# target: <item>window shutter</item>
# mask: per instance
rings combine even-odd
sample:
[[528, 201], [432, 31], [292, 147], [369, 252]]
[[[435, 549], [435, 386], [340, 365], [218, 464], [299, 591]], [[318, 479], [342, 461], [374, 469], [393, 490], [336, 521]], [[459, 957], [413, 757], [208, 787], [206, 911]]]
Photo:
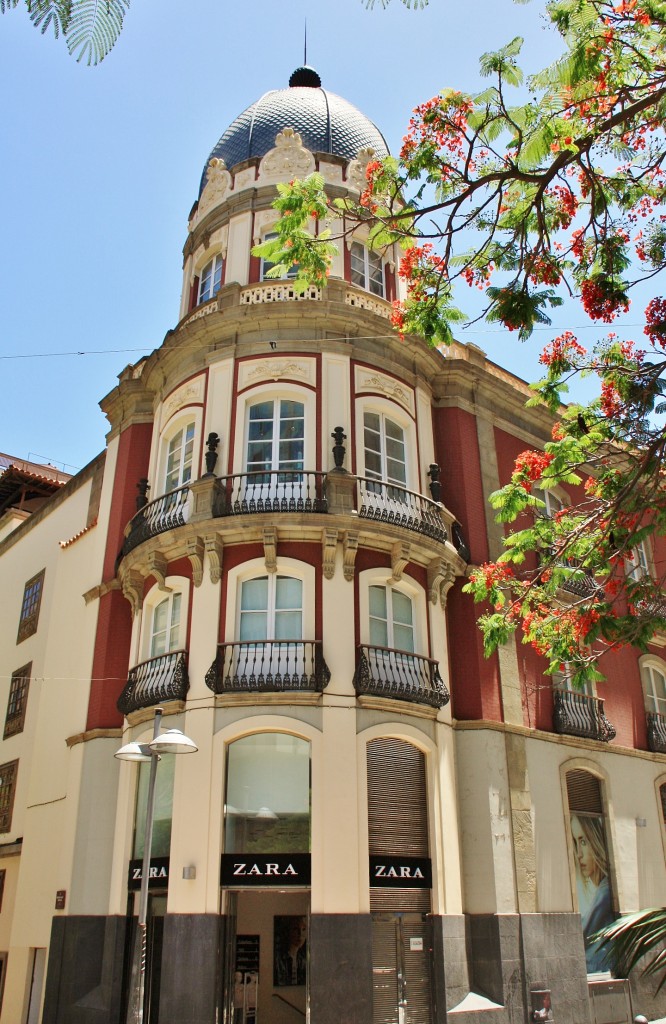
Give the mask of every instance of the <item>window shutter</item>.
[[583, 812], [603, 814], [603, 807], [600, 782], [598, 778], [584, 770], [574, 770], [567, 773], [566, 779], [569, 808], [571, 812]]

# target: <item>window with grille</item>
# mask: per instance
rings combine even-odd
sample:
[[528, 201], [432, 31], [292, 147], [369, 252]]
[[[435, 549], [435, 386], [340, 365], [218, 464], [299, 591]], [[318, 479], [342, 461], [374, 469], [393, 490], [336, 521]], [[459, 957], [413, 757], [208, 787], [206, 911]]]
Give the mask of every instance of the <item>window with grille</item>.
[[13, 673], [11, 679], [3, 738], [7, 738], [23, 731], [24, 726], [32, 664], [29, 663]]
[[17, 642], [19, 643], [35, 633], [37, 629], [45, 574], [44, 569], [26, 582], [21, 608]]
[[18, 764], [18, 760], [17, 760], [0, 765], [0, 833], [8, 833], [11, 829], [12, 816], [17, 778]]

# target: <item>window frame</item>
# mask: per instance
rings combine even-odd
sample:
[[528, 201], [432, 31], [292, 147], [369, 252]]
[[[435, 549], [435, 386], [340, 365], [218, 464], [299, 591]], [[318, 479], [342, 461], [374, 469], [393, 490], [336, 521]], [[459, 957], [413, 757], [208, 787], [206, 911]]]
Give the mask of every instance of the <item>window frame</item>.
[[[303, 410], [302, 414], [303, 430], [302, 437], [297, 439], [302, 441], [302, 458], [298, 460], [286, 460], [301, 463], [300, 467], [288, 468], [284, 467], [284, 472], [304, 472], [306, 468], [307, 404], [304, 396], [296, 397], [292, 395], [274, 394], [255, 395], [254, 399], [248, 399], [245, 410], [244, 442], [243, 449], [243, 473], [280, 471], [280, 443], [283, 439], [280, 435], [280, 426], [282, 422], [281, 411], [281, 402], [299, 403]], [[271, 448], [271, 463], [269, 469], [259, 470], [249, 470], [250, 425], [252, 421], [250, 417], [251, 410], [257, 406], [271, 401], [273, 405]], [[277, 454], [277, 466], [275, 458]]]
[[283, 400], [301, 402], [304, 407], [303, 473], [315, 470], [317, 447], [319, 441], [317, 423], [317, 395], [312, 389], [286, 383], [284, 387], [276, 386], [275, 381], [271, 380], [250, 388], [238, 396], [236, 407], [236, 426], [233, 451], [233, 473], [238, 474], [247, 473], [247, 452], [249, 436], [249, 411], [251, 406], [260, 402], [269, 400], [278, 401]]
[[[190, 586], [191, 582], [186, 576], [167, 576], [162, 589], [157, 582], [146, 594], [143, 602], [137, 647], [139, 654], [137, 663], [150, 660], [154, 657], [161, 657], [179, 650], [187, 650], [189, 625]], [[175, 594], [180, 595], [180, 610], [178, 630], [178, 636], [179, 644], [170, 651], [165, 651], [163, 655], [155, 655], [151, 654], [152, 647], [154, 614], [157, 607], [165, 600], [171, 600]]]
[[[7, 834], [11, 831], [14, 805], [17, 785], [19, 759], [14, 760], [0, 764], [0, 834]], [[11, 776], [9, 783], [5, 783], [4, 776], [7, 771]], [[6, 806], [4, 806], [4, 793], [7, 792], [7, 797]]]
[[375, 568], [361, 571], [358, 577], [360, 634], [358, 642], [362, 645], [375, 646], [370, 640], [370, 587], [375, 586], [384, 587], [403, 594], [411, 600], [414, 650], [405, 654], [430, 658], [430, 638], [428, 618], [428, 605], [424, 589], [412, 578], [404, 574], [397, 583], [390, 576], [390, 569]]
[[[277, 606], [277, 597], [278, 581], [282, 579], [290, 579], [297, 580], [301, 586], [301, 603], [300, 608], [284, 609], [293, 612], [300, 611], [301, 621], [300, 636], [287, 636], [283, 640], [303, 641], [305, 638], [303, 634], [304, 618], [304, 583], [301, 576], [279, 571], [275, 572], [251, 575], [239, 580], [237, 600], [237, 616], [236, 635], [239, 642], [254, 643], [262, 643], [281, 642], [276, 636], [276, 617], [281, 611]], [[267, 604], [266, 609], [243, 609], [243, 589], [246, 584], [263, 579], [267, 579]], [[241, 635], [242, 617], [244, 612], [265, 612], [266, 618], [266, 636], [255, 640], [243, 639]]]
[[[654, 655], [644, 655], [639, 660], [639, 666], [645, 713], [657, 713], [666, 719], [666, 663]], [[652, 672], [660, 673], [664, 681], [665, 696], [661, 698], [655, 695]], [[648, 694], [648, 682], [652, 692]], [[653, 706], [647, 707], [650, 700]], [[658, 706], [661, 700], [663, 707]]]
[[[381, 253], [370, 249], [366, 242], [353, 238], [349, 247], [350, 259], [350, 284], [360, 288], [377, 297], [386, 298], [386, 288], [384, 262]], [[373, 286], [373, 270], [379, 272], [379, 290]], [[354, 280], [355, 275], [361, 280]], [[375, 277], [374, 281], [377, 286], [377, 278]], [[356, 268], [354, 264], [355, 258], [357, 262]], [[358, 268], [362, 262], [362, 269]]]
[[[256, 558], [234, 567], [230, 568], [226, 576], [227, 593], [224, 635], [226, 642], [239, 642], [241, 591], [242, 582], [266, 575], [267, 571], [264, 558]], [[320, 598], [316, 583], [316, 574], [314, 565], [292, 558], [278, 556], [276, 569], [274, 575], [285, 575], [300, 579], [302, 583], [303, 609], [302, 620], [302, 636], [305, 641], [316, 639], [315, 630], [316, 623], [315, 604]]]
[[[298, 274], [299, 269], [298, 265], [293, 265], [288, 269], [287, 274], [282, 277], [266, 277], [266, 273], [276, 265], [275, 263], [268, 261], [265, 257], [261, 257], [260, 270], [260, 283], [276, 284], [282, 281], [293, 280]], [[275, 239], [278, 237], [278, 232], [273, 230], [267, 230], [262, 237], [262, 244]]]
[[651, 576], [651, 554], [649, 545], [647, 540], [643, 540], [632, 546], [629, 556], [626, 560], [626, 575], [635, 582], [639, 582], [647, 577]]
[[22, 599], [16, 643], [20, 643], [34, 634], [37, 630], [44, 588], [45, 572], [45, 567], [25, 583]]
[[[3, 735], [3, 739], [19, 734], [24, 730], [27, 707], [28, 695], [32, 671], [32, 662], [28, 663], [12, 673], [9, 690]], [[13, 704], [18, 707], [10, 713]]]
[[[222, 281], [224, 273], [224, 259], [221, 253], [215, 253], [204, 265], [199, 276], [199, 283], [197, 299], [197, 306], [208, 301], [216, 296], [222, 286]], [[210, 273], [208, 281], [206, 281], [206, 272], [210, 269]], [[204, 296], [204, 288], [207, 288], [207, 292]]]

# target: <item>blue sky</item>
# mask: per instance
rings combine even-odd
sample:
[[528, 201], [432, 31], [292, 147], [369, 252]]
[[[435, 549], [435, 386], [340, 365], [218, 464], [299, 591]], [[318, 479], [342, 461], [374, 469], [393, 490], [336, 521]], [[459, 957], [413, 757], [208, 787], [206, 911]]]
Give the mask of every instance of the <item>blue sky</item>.
[[[208, 154], [232, 119], [266, 90], [286, 86], [290, 72], [303, 61], [303, 19], [308, 21], [308, 62], [318, 69], [325, 87], [354, 103], [377, 123], [395, 152], [414, 105], [447, 86], [473, 91], [480, 87], [477, 58], [519, 34], [526, 37], [523, 67], [535, 71], [559, 52], [559, 40], [542, 19], [540, 0], [521, 6], [509, 0], [431, 0], [426, 10], [408, 10], [397, 0], [369, 12], [360, 0], [291, 0], [289, 6], [262, 0], [242, 4], [211, 0], [180, 2], [133, 0], [121, 38], [109, 57], [97, 68], [80, 67], [68, 55], [64, 44], [42, 36], [30, 25], [24, 6], [0, 17], [0, 80], [4, 158], [0, 163], [0, 222], [2, 234], [0, 369], [4, 399], [0, 413], [0, 451], [73, 469], [82, 467], [103, 448], [107, 423], [96, 403], [113, 388], [121, 368], [157, 346], [177, 321], [181, 282], [181, 255], [189, 213]], [[493, 327], [479, 326], [460, 335], [480, 345], [497, 361], [527, 379], [536, 378], [538, 348], [550, 335], [538, 335], [526, 346]], [[570, 314], [579, 325], [584, 317], [578, 309]], [[559, 313], [555, 327], [571, 326]]]

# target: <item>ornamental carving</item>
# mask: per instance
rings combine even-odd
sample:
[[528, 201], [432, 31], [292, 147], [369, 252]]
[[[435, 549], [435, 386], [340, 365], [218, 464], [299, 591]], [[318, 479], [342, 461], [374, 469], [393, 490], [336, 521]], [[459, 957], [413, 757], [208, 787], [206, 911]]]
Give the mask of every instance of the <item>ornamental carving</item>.
[[214, 156], [208, 163], [206, 174], [207, 181], [199, 201], [196, 220], [201, 218], [209, 211], [221, 203], [226, 197], [231, 188], [231, 177], [223, 160]]
[[361, 375], [360, 372], [357, 379], [357, 390], [362, 391], [378, 392], [382, 394], [401, 405], [413, 415], [414, 409], [414, 395], [412, 389], [405, 386], [400, 382], [386, 375], [379, 373]]
[[314, 156], [304, 148], [301, 135], [293, 129], [287, 127], [276, 135], [276, 147], [268, 152], [260, 164], [260, 177], [266, 175], [280, 180], [294, 176], [303, 177], [313, 172], [315, 168]]
[[371, 146], [358, 151], [356, 158], [350, 161], [348, 167], [347, 176], [348, 184], [353, 188], [360, 192], [364, 190], [367, 184], [366, 175], [366, 169], [368, 165], [376, 156], [375, 151]]
[[185, 406], [203, 401], [203, 396], [204, 378], [201, 376], [182, 385], [173, 392], [171, 394], [165, 402], [163, 408], [163, 422], [166, 422], [176, 411]]
[[282, 379], [298, 379], [308, 383], [313, 383], [314, 367], [314, 360], [265, 359], [244, 365], [241, 375], [240, 387], [247, 387], [260, 381], [271, 380], [276, 381]]

